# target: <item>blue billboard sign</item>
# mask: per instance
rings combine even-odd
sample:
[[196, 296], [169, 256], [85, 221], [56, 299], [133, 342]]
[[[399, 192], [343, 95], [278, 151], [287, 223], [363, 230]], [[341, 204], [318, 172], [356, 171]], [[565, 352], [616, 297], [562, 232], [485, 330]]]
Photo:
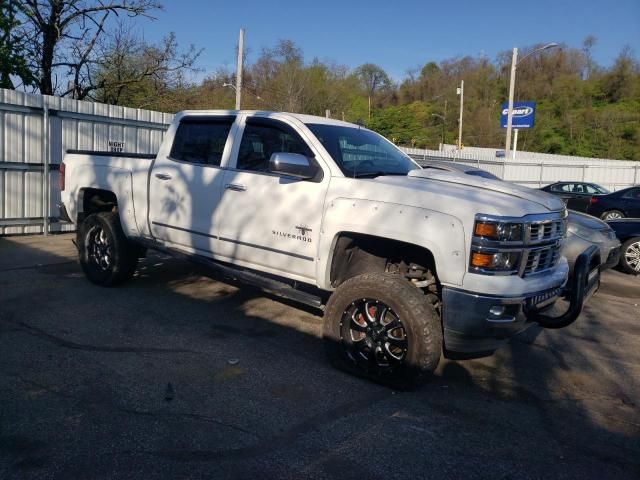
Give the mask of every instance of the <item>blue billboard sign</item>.
[[[512, 124], [512, 128], [517, 129], [533, 128], [534, 124], [536, 106], [535, 102], [514, 102], [513, 105]], [[507, 128], [508, 102], [504, 102], [502, 105], [501, 114], [501, 128]]]

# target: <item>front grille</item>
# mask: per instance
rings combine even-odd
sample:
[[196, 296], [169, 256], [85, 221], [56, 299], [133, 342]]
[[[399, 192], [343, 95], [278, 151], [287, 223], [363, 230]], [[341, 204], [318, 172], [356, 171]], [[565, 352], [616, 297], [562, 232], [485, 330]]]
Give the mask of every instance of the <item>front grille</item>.
[[563, 220], [559, 219], [557, 220], [553, 220], [538, 222], [527, 223], [528, 239], [530, 243], [536, 243], [549, 241], [561, 238], [564, 233], [564, 224]]
[[542, 272], [555, 266], [560, 256], [560, 245], [559, 243], [536, 249], [530, 250], [526, 252], [523, 260], [524, 266], [523, 275], [527, 275]]
[[[565, 224], [563, 219], [556, 219], [552, 220], [536, 221], [525, 224], [526, 239], [526, 243], [533, 248], [525, 250], [520, 271], [522, 276], [538, 273], [548, 270], [554, 267], [559, 259], [561, 246], [560, 240], [565, 235]], [[544, 246], [536, 247], [539, 244]]]

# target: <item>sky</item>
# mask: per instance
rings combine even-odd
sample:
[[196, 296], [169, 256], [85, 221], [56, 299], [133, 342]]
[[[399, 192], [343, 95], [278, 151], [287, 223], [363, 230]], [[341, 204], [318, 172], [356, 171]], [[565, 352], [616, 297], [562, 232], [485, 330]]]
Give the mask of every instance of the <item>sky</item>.
[[240, 28], [245, 27], [245, 46], [248, 50], [248, 62], [255, 61], [263, 47], [273, 46], [280, 39], [291, 39], [302, 49], [307, 61], [317, 58], [353, 67], [369, 62], [379, 64], [396, 80], [402, 79], [408, 69], [422, 66], [427, 62], [467, 55], [484, 55], [493, 60], [499, 52], [541, 43], [556, 42], [579, 48], [587, 35], [593, 35], [598, 39], [593, 51], [596, 62], [609, 67], [625, 45], [630, 45], [636, 56], [640, 58], [640, 0], [530, 0], [526, 1], [478, 0], [385, 0], [322, 0], [318, 1], [262, 0], [163, 0], [164, 10], [155, 14], [156, 21], [141, 20], [140, 26], [147, 41], [158, 41], [169, 32], [174, 31], [182, 48], [192, 44], [204, 50], [198, 62], [204, 76], [223, 66], [235, 71], [235, 49]]

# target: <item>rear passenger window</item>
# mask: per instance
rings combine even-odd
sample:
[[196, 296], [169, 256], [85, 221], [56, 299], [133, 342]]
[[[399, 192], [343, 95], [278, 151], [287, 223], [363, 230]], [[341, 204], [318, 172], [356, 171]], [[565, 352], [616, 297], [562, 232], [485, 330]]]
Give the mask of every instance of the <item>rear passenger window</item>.
[[207, 165], [220, 166], [223, 153], [229, 132], [232, 126], [233, 120], [208, 120], [202, 120], [181, 122], [177, 130], [170, 155], [172, 159], [198, 164]]
[[640, 189], [635, 189], [631, 190], [625, 194], [624, 193], [624, 198], [636, 199], [640, 199]]

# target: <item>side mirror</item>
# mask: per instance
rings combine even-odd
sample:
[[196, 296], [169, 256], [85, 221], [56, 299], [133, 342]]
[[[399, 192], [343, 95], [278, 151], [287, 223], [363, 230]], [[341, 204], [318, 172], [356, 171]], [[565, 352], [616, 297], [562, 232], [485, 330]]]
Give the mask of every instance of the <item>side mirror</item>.
[[275, 152], [270, 157], [269, 166], [270, 172], [278, 173], [303, 179], [310, 179], [314, 177], [316, 173], [316, 169], [311, 163], [307, 156], [300, 154], [284, 152]]

